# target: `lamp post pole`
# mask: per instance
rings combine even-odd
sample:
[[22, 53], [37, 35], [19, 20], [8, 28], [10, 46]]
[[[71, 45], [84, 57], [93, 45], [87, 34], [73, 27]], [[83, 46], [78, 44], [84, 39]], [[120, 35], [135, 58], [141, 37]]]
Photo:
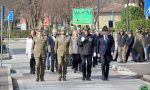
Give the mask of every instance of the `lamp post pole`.
[[99, 0], [97, 0], [97, 11], [98, 9], [97, 20], [98, 20], [97, 23], [97, 28], [99, 31], [99, 23], [100, 25], [99, 20], [99, 10], [100, 12], [99, 7], [100, 7], [99, 4]]
[[130, 30], [129, 23], [129, 0], [126, 0], [126, 31], [129, 31]]

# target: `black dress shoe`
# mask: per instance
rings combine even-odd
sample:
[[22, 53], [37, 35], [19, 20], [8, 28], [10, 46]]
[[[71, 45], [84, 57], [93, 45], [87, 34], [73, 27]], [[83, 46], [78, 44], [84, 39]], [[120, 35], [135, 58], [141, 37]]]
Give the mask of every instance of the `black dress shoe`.
[[90, 81], [91, 81], [91, 78], [89, 78], [85, 80]]
[[67, 81], [66, 77], [63, 77], [63, 81]]
[[33, 74], [35, 74], [35, 71], [33, 71]]
[[39, 82], [39, 78], [36, 78], [36, 81]]
[[76, 71], [78, 70], [74, 69], [74, 73], [78, 72]]
[[87, 81], [91, 81], [91, 78], [89, 77], [86, 78]]
[[47, 67], [47, 70], [51, 69], [49, 68], [51, 67]]
[[60, 78], [59, 76], [58, 81], [61, 81], [61, 77]]
[[54, 69], [51, 69], [51, 72], [54, 72]]
[[46, 80], [42, 79], [41, 78], [41, 82], [44, 82]]
[[103, 81], [109, 81], [109, 79], [107, 78], [102, 78]]
[[85, 77], [82, 77], [82, 81], [85, 81]]

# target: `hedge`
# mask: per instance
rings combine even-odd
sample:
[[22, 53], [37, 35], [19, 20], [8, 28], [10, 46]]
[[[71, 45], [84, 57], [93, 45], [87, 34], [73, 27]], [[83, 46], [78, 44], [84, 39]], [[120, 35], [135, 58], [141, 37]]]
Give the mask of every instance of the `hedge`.
[[[143, 30], [146, 28], [150, 28], [150, 20], [140, 19], [142, 20], [136, 20], [130, 21], [130, 31], [131, 29], [134, 33], [138, 27], [139, 28]], [[125, 30], [126, 30], [126, 23], [121, 21], [117, 22], [116, 22], [115, 26], [116, 24], [115, 29], [116, 31], [121, 28]]]
[[[139, 28], [143, 30], [146, 28], [150, 28], [150, 20], [145, 20], [143, 11], [140, 7], [134, 6], [130, 6], [129, 9], [129, 19], [130, 31], [131, 29], [134, 33], [136, 29]], [[115, 23], [115, 30], [118, 31], [118, 29], [122, 28], [122, 29], [126, 30], [126, 8], [124, 8], [121, 13], [121, 21]]]
[[[10, 33], [10, 37], [13, 38], [26, 38], [28, 35], [30, 31], [31, 30], [11, 30]], [[7, 36], [7, 31], [5, 30], [3, 30], [3, 37], [6, 38]]]

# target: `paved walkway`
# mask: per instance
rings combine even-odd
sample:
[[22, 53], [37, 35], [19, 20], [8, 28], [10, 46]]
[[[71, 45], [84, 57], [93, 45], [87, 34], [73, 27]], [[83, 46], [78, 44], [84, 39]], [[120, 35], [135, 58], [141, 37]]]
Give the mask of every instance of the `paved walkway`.
[[[6, 61], [3, 63], [7, 64], [11, 64], [12, 69], [13, 73], [12, 72], [12, 77], [17, 80], [18, 88], [20, 88], [15, 90], [139, 90], [139, 87], [144, 84], [148, 84], [146, 85], [150, 86], [150, 84], [146, 82], [136, 78], [126, 72], [119, 72], [113, 71], [111, 68], [110, 73], [110, 81], [102, 81], [101, 78], [101, 72], [100, 65], [99, 65], [95, 68], [92, 69], [92, 81], [82, 81], [81, 78], [81, 73], [73, 73], [73, 71], [69, 66], [68, 68], [67, 81], [65, 82], [61, 81], [61, 82], [57, 80], [57, 73], [53, 73], [49, 71], [46, 71], [45, 78], [45, 82], [37, 82], [35, 81], [36, 75], [30, 75], [29, 72], [29, 60], [28, 60], [26, 55], [25, 54], [25, 42], [17, 42], [19, 41], [11, 43], [11, 46], [13, 55], [13, 59], [10, 61]], [[111, 64], [116, 64], [115, 62]]]
[[0, 67], [0, 90], [12, 90], [12, 81], [10, 75], [10, 68], [6, 67]]
[[129, 64], [119, 65], [125, 68], [127, 68], [134, 72], [135, 72], [141, 75], [150, 75], [150, 69], [149, 71], [150, 67], [150, 62], [146, 62], [142, 63], [135, 63]]

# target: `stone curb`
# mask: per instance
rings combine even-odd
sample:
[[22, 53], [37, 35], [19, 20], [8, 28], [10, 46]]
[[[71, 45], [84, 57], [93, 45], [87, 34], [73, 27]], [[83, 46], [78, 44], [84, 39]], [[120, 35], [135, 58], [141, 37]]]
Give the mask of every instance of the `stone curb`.
[[142, 79], [143, 78], [145, 80], [150, 82], [150, 75], [143, 75]]
[[9, 90], [13, 90], [12, 80], [11, 76], [10, 67], [8, 69], [8, 74], [9, 74], [8, 78]]
[[[112, 65], [112, 70], [120, 72], [121, 71], [125, 71], [129, 73], [127, 74], [133, 77], [138, 79], [144, 76], [139, 74], [135, 72], [134, 72], [129, 69], [122, 66], [116, 65]], [[150, 78], [150, 77], [149, 76], [149, 78]]]
[[8, 77], [8, 90], [13, 90], [13, 86], [12, 82], [11, 73], [10, 68], [11, 70], [11, 65], [5, 65], [4, 63], [3, 67], [7, 67]]

